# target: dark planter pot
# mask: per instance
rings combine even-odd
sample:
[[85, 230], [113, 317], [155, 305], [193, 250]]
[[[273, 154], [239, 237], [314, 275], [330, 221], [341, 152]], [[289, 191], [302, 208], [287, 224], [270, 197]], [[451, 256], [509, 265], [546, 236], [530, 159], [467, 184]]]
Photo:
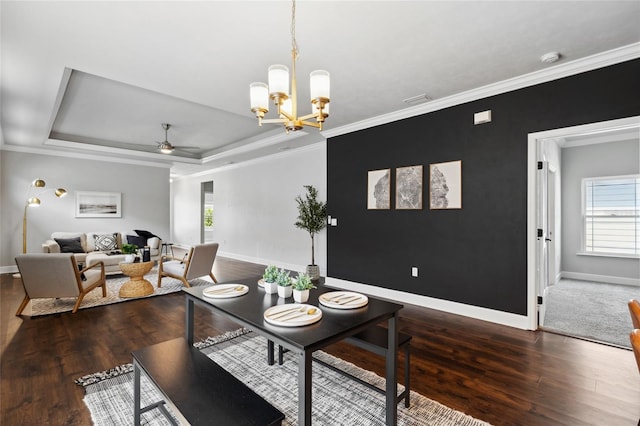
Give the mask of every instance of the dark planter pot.
[[320, 270], [318, 265], [307, 265], [306, 270], [306, 274], [313, 280], [311, 281], [315, 281], [319, 280], [320, 276]]

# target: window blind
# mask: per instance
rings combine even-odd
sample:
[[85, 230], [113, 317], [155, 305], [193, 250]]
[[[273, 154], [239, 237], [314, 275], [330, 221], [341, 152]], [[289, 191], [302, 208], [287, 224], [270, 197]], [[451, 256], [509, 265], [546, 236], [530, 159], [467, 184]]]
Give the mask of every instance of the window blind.
[[631, 176], [629, 177], [603, 178], [592, 178], [584, 180], [584, 204], [583, 208], [584, 220], [584, 252], [632, 255], [640, 255], [640, 176]]

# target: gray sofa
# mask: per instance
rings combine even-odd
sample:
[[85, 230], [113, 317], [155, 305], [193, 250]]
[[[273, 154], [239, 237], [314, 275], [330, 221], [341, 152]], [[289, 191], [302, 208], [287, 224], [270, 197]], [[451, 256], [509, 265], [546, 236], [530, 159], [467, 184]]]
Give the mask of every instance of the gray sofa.
[[88, 266], [99, 261], [105, 262], [105, 274], [119, 274], [121, 271], [118, 264], [124, 260], [124, 255], [120, 254], [108, 255], [110, 253], [122, 250], [123, 243], [129, 243], [133, 241], [140, 249], [142, 243], [150, 248], [152, 261], [158, 261], [161, 255], [162, 241], [156, 236], [148, 238], [139, 236], [135, 231], [113, 232], [88, 232], [84, 233], [72, 232], [54, 232], [49, 240], [42, 244], [42, 252], [47, 253], [73, 252], [77, 262]]

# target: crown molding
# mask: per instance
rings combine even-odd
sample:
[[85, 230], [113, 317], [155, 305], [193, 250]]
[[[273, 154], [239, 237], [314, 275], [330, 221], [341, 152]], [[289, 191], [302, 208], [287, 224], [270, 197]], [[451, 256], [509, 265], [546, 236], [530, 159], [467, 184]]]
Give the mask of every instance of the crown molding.
[[91, 160], [114, 163], [139, 165], [152, 167], [169, 168], [173, 165], [169, 163], [147, 161], [124, 158], [119, 158], [102, 155], [73, 152], [67, 151], [49, 150], [41, 148], [31, 147], [26, 146], [8, 145], [0, 145], [0, 150], [39, 155], [80, 159]]
[[524, 88], [612, 65], [640, 58], [640, 43], [635, 43], [626, 46], [561, 64], [555, 66], [484, 86], [440, 99], [379, 116], [374, 117], [321, 132], [327, 138], [345, 134], [436, 111], [457, 105]]

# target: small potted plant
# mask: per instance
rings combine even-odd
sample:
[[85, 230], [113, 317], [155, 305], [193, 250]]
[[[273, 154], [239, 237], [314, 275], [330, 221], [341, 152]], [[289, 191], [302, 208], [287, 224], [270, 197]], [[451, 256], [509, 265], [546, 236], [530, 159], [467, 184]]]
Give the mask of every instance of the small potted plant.
[[291, 297], [292, 293], [292, 288], [291, 277], [289, 276], [289, 272], [284, 270], [285, 269], [280, 269], [276, 281], [278, 286], [277, 290], [279, 297], [286, 298]]
[[277, 292], [277, 279], [279, 271], [275, 265], [268, 265], [264, 272], [262, 279], [263, 279], [264, 287], [266, 293], [272, 294]]
[[308, 274], [300, 272], [298, 275], [297, 279], [294, 280], [292, 285], [293, 291], [293, 297], [296, 302], [300, 303], [304, 303], [308, 301], [309, 295], [309, 290], [316, 288]]
[[137, 245], [126, 243], [122, 245], [122, 250], [121, 248], [122, 253], [126, 255], [125, 258], [125, 262], [129, 263], [134, 262], [138, 249]]

